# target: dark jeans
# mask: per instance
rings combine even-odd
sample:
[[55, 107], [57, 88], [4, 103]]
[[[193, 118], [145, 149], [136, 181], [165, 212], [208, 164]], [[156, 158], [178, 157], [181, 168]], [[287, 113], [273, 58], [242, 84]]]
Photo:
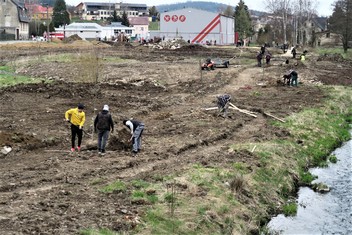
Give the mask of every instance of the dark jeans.
[[140, 123], [138, 127], [136, 129], [133, 134], [133, 150], [134, 152], [138, 152], [141, 148], [141, 139], [144, 128], [144, 123]]
[[106, 130], [98, 130], [98, 150], [105, 150], [105, 147], [108, 140], [109, 134], [110, 131]]
[[72, 148], [75, 148], [75, 144], [76, 134], [78, 137], [78, 145], [76, 146], [80, 147], [81, 145], [83, 133], [82, 129], [79, 129], [79, 127], [72, 124], [71, 125], [71, 136], [72, 134], [71, 144]]

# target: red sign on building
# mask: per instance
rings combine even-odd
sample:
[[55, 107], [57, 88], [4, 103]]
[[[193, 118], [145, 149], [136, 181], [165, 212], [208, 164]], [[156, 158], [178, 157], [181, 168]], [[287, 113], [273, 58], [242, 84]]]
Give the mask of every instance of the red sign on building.
[[170, 16], [169, 15], [165, 15], [164, 18], [165, 21], [168, 22], [170, 21]]
[[184, 15], [181, 15], [179, 18], [180, 21], [183, 22], [187, 19], [186, 18]]
[[177, 15], [173, 15], [172, 17], [172, 21], [175, 22], [178, 20], [178, 16]]

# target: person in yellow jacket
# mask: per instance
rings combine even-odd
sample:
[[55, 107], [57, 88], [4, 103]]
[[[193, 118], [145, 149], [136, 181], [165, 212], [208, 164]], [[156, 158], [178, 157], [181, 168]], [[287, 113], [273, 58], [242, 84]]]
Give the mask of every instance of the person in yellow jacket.
[[65, 112], [65, 118], [67, 122], [71, 123], [71, 148], [71, 152], [75, 152], [75, 144], [76, 134], [78, 138], [78, 142], [77, 149], [79, 152], [81, 149], [81, 145], [83, 133], [82, 129], [85, 122], [85, 114], [83, 110], [84, 109], [84, 105], [82, 104], [78, 104], [78, 106], [79, 107], [70, 109]]

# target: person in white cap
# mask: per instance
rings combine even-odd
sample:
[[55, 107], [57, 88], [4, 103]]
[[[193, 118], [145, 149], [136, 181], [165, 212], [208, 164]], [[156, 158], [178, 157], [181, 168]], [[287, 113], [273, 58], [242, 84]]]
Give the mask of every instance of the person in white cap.
[[108, 105], [104, 105], [102, 110], [96, 117], [94, 123], [94, 129], [98, 134], [98, 148], [99, 154], [105, 155], [105, 147], [109, 136], [110, 130], [112, 134], [114, 130], [114, 122], [113, 122], [111, 114], [109, 112], [109, 107]]

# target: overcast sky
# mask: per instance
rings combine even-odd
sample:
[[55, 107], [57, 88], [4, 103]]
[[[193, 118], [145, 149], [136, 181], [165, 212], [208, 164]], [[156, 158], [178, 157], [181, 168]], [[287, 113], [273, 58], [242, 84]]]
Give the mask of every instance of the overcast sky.
[[[149, 6], [165, 4], [169, 4], [186, 2], [186, 0], [83, 0], [84, 3], [85, 2], [110, 2], [114, 3], [114, 2], [135, 3], [143, 3], [148, 5]], [[335, 2], [335, 0], [317, 0], [318, 4], [317, 5], [318, 16], [330, 16], [332, 13], [332, 9], [331, 4]], [[244, 0], [244, 3], [252, 10], [266, 11], [265, 4], [265, 0]], [[217, 2], [230, 5], [235, 6], [238, 4], [239, 0], [208, 0], [210, 2]], [[82, 0], [65, 0], [67, 5], [78, 5]]]

